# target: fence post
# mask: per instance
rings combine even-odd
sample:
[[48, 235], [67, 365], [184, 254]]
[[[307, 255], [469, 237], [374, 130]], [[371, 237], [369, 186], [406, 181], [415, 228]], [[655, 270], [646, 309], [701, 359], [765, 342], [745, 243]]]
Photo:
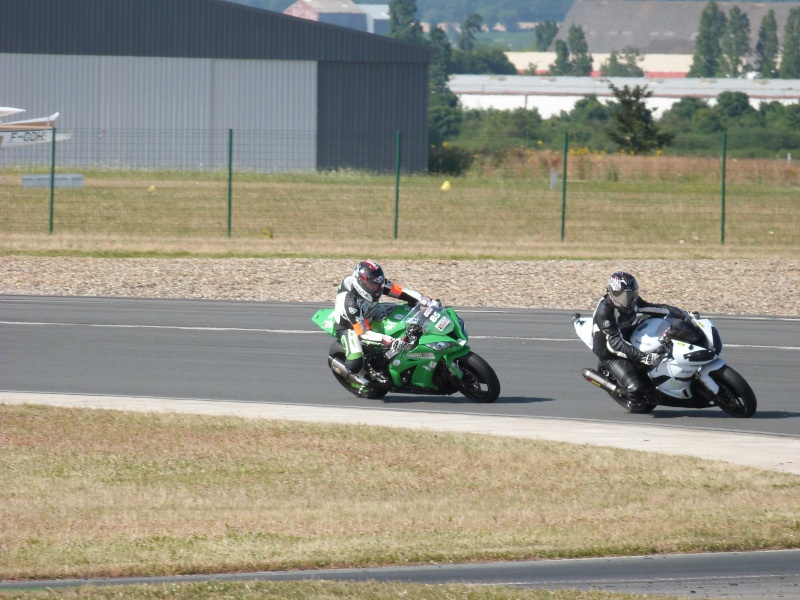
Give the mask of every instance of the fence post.
[[725, 219], [726, 197], [726, 152], [727, 132], [723, 131], [722, 134], [722, 145], [721, 168], [721, 244], [724, 244], [725, 238]]
[[54, 224], [54, 198], [55, 176], [55, 160], [56, 140], [57, 138], [55, 126], [52, 130], [51, 153], [50, 186], [50, 196], [49, 219], [49, 234], [53, 234]]
[[227, 234], [229, 238], [231, 237], [232, 225], [232, 168], [233, 146], [233, 129], [229, 129], [228, 144], [228, 184], [227, 195], [228, 207], [227, 230]]
[[401, 132], [399, 129], [396, 133], [396, 141], [395, 148], [396, 152], [395, 171], [395, 204], [394, 227], [394, 239], [396, 240], [398, 236], [399, 204], [400, 165], [401, 163], [400, 157], [401, 149]]
[[566, 203], [567, 173], [568, 136], [568, 132], [565, 131], [563, 141], [562, 175], [562, 194], [561, 227], [561, 241], [563, 241], [565, 236], [565, 225]]

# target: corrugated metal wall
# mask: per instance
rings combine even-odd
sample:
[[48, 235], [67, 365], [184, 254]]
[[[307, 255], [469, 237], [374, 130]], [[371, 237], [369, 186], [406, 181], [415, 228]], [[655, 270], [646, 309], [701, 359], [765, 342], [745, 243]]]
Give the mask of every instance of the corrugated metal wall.
[[[427, 68], [423, 71], [409, 65], [395, 64], [362, 64], [325, 62], [319, 64], [319, 96], [318, 129], [319, 139], [318, 164], [320, 168], [356, 167], [367, 164], [374, 170], [393, 170], [395, 163], [395, 141], [397, 131], [401, 131], [401, 166], [404, 170], [419, 171], [427, 169], [427, 155], [428, 81]], [[359, 144], [351, 143], [357, 138], [363, 141]]]
[[[26, 109], [30, 117], [62, 113], [56, 123], [59, 130], [73, 132], [73, 141], [59, 145], [60, 160], [77, 163], [82, 159], [135, 167], [175, 166], [195, 169], [199, 164], [220, 166], [225, 164], [228, 129], [233, 129], [238, 143], [235, 158], [237, 166], [267, 170], [308, 170], [316, 167], [317, 64], [312, 61], [255, 61], [161, 58], [17, 55], [0, 55], [3, 86], [2, 104]], [[105, 159], [94, 150], [87, 156], [86, 142], [113, 132], [117, 140]], [[141, 139], [141, 134], [150, 136], [153, 152], [147, 152], [148, 142]], [[196, 146], [190, 153], [176, 149], [187, 144]]]
[[[24, 107], [32, 117], [60, 111], [59, 130], [154, 129], [161, 131], [207, 131], [209, 140], [228, 129], [256, 131], [284, 146], [253, 151], [243, 164], [257, 168], [331, 168], [347, 167], [386, 170], [394, 167], [394, 148], [387, 152], [383, 137], [403, 130], [404, 168], [418, 170], [427, 168], [427, 73], [431, 52], [427, 48], [361, 32], [216, 0], [0, 0], [0, 105]], [[216, 150], [201, 153], [204, 164], [217, 164], [221, 158]], [[205, 143], [218, 147], [218, 139]], [[125, 147], [121, 139], [114, 147]], [[361, 136], [356, 144], [353, 132]]]

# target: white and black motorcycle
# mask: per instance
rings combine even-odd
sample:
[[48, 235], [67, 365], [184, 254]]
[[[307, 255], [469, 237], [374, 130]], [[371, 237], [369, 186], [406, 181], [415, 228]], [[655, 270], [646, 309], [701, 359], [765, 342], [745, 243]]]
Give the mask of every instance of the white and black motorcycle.
[[[643, 381], [650, 383], [645, 402], [635, 403], [629, 400], [613, 376], [600, 365], [595, 369], [582, 369], [583, 377], [607, 392], [620, 406], [633, 413], [650, 413], [658, 406], [689, 408], [702, 408], [717, 406], [729, 415], [738, 418], [749, 418], [755, 414], [757, 407], [756, 396], [747, 381], [720, 357], [722, 343], [718, 328], [708, 319], [700, 318], [698, 314], [674, 311], [667, 316], [650, 318], [638, 325], [631, 335], [630, 343], [645, 353], [660, 352], [664, 358], [654, 367], [636, 365], [646, 376]], [[593, 319], [575, 313], [572, 318], [576, 333], [591, 350], [593, 334]]]

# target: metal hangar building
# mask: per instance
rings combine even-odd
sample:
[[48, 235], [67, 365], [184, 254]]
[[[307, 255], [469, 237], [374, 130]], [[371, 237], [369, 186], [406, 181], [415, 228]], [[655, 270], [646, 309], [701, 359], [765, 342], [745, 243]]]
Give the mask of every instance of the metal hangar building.
[[[82, 134], [100, 136], [109, 131], [157, 131], [161, 145], [168, 144], [169, 132], [198, 131], [198, 153], [187, 162], [220, 166], [227, 160], [210, 139], [248, 131], [260, 140], [236, 151], [236, 165], [264, 171], [360, 169], [394, 170], [397, 132], [401, 132], [401, 166], [408, 171], [426, 171], [428, 150], [428, 73], [431, 49], [382, 36], [218, 0], [0, 0], [0, 105], [27, 109], [27, 114], [59, 114], [58, 131], [73, 131], [73, 141], [58, 148], [62, 157], [80, 151]], [[117, 156], [125, 156], [125, 144], [142, 144], [123, 136], [117, 144]], [[133, 147], [127, 155], [135, 162]]]

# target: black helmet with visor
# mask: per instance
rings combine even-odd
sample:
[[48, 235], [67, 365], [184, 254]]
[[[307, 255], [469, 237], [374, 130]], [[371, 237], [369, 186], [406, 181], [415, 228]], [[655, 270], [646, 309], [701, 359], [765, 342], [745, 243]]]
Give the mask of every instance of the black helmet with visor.
[[385, 283], [385, 277], [382, 268], [376, 263], [370, 260], [366, 260], [359, 263], [354, 270], [353, 274], [354, 282], [354, 286], [359, 295], [367, 301], [375, 302], [380, 298], [383, 292]]
[[621, 311], [626, 312], [630, 310], [634, 305], [639, 296], [638, 291], [639, 288], [638, 283], [634, 276], [626, 272], [619, 271], [612, 274], [607, 285], [607, 292], [612, 304]]

